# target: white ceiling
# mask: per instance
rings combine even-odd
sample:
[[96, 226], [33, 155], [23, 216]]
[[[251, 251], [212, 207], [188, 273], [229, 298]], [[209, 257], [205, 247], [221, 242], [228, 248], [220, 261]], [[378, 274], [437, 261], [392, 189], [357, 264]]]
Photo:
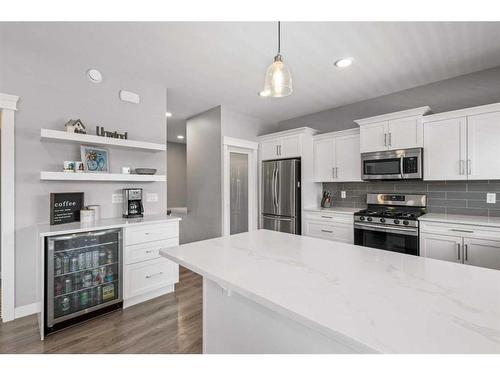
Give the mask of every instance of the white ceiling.
[[[261, 98], [257, 94], [262, 88], [265, 71], [276, 52], [276, 24], [269, 22], [242, 23], [212, 22], [157, 23], [35, 23], [1, 24], [0, 32], [8, 32], [8, 43], [19, 43], [40, 53], [55, 54], [62, 59], [91, 59], [93, 66], [116, 71], [163, 84], [168, 88], [168, 109], [175, 114], [169, 123], [181, 126], [183, 119], [220, 104], [263, 119], [272, 123], [307, 114], [500, 65], [500, 22], [468, 22], [440, 23], [418, 22], [396, 23], [282, 22], [282, 54], [293, 75], [294, 91], [292, 96], [279, 99]], [[355, 60], [351, 68], [340, 70], [334, 67], [333, 62], [343, 56], [352, 56]]]

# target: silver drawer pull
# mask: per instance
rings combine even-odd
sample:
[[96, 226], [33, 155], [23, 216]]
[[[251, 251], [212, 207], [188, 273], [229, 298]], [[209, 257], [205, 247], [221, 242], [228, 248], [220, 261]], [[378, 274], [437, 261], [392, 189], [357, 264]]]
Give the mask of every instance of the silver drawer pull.
[[322, 229], [321, 231], [327, 233], [332, 233], [334, 232], [330, 230], [326, 230]]
[[164, 272], [159, 272], [159, 273], [148, 275], [146, 275], [147, 280], [148, 279], [153, 277], [162, 275], [163, 273]]
[[321, 216], [321, 218], [330, 219], [332, 219], [332, 217], [326, 216]]
[[459, 232], [469, 233], [473, 233], [475, 232], [471, 230], [455, 229], [449, 229], [452, 231]]

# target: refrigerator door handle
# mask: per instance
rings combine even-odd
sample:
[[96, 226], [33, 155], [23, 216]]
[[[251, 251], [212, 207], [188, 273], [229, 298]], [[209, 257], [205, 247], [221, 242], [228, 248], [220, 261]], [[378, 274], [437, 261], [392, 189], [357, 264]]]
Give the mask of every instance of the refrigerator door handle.
[[277, 173], [277, 167], [275, 167], [275, 169], [273, 171], [273, 204], [275, 208], [275, 212], [277, 212], [278, 208], [277, 199], [276, 200], [277, 192], [277, 177], [276, 179]]

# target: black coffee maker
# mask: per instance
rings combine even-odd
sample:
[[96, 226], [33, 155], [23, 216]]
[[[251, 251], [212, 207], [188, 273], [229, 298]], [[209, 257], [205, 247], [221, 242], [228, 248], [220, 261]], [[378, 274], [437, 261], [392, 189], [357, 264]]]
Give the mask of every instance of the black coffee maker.
[[143, 217], [144, 210], [142, 202], [143, 190], [140, 188], [128, 188], [123, 190], [123, 218], [134, 218]]

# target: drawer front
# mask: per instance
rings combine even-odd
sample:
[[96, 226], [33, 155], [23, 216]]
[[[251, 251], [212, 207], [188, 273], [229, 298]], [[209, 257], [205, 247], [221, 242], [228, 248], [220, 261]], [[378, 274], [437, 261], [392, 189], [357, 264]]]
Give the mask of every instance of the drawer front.
[[153, 260], [147, 261], [125, 266], [125, 273], [124, 277], [125, 283], [125, 298], [131, 298], [165, 286], [171, 285], [178, 282], [178, 265], [164, 258], [160, 258]]
[[304, 219], [309, 220], [321, 221], [327, 223], [338, 223], [353, 224], [353, 214], [343, 214], [331, 212], [304, 211]]
[[424, 233], [441, 234], [451, 236], [459, 236], [466, 237], [483, 239], [500, 240], [500, 228], [474, 225], [441, 223], [437, 222], [430, 222], [420, 221], [420, 231]]
[[325, 239], [329, 240], [349, 243], [353, 243], [354, 232], [353, 225], [343, 224], [339, 224], [333, 225], [320, 222], [306, 221], [305, 224], [305, 230], [304, 234], [307, 236]]
[[150, 242], [142, 244], [131, 245], [125, 247], [125, 264], [131, 264], [147, 260], [155, 259], [160, 258], [159, 250], [166, 248], [171, 247], [177, 246], [179, 243], [178, 238], [172, 238], [172, 239]]
[[134, 226], [126, 228], [125, 239], [125, 244], [126, 246], [143, 243], [162, 240], [178, 237], [178, 221], [173, 223], [165, 223], [146, 225]]

